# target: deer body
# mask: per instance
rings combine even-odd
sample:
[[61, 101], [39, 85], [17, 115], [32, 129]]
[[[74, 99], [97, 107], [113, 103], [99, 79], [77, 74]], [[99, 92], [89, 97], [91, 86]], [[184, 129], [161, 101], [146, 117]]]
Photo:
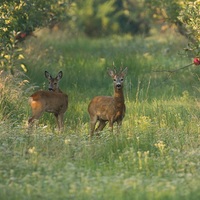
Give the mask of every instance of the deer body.
[[54, 78], [46, 71], [45, 70], [45, 75], [46, 77], [49, 81], [49, 91], [38, 91], [33, 94], [29, 97], [29, 103], [31, 107], [32, 111], [32, 116], [28, 121], [29, 125], [31, 125], [35, 120], [40, 118], [44, 112], [46, 112], [53, 113], [56, 119], [58, 126], [59, 130], [64, 128], [64, 114], [66, 111], [68, 107], [68, 98], [67, 94], [65, 94], [60, 90], [58, 85], [59, 81], [62, 77], [62, 73], [61, 70], [55, 78]]
[[[108, 122], [112, 132], [113, 130], [113, 125], [116, 121], [118, 125], [121, 125], [123, 119], [125, 115], [125, 107], [123, 91], [123, 80], [126, 74], [127, 68], [126, 68], [118, 74], [117, 75], [115, 70], [115, 72], [111, 70], [110, 69], [109, 74], [113, 80], [114, 84], [114, 95], [113, 97], [109, 96], [97, 96], [92, 99], [88, 107], [88, 111], [90, 116], [90, 125], [91, 130], [90, 135], [93, 136], [95, 130], [96, 132], [101, 131], [105, 127], [107, 122]], [[99, 122], [99, 126], [95, 129], [95, 127], [97, 122]]]

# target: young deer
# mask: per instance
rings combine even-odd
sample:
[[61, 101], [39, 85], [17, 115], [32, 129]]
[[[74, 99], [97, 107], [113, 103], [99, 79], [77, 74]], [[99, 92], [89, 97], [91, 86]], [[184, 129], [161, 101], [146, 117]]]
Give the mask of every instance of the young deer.
[[46, 112], [53, 113], [56, 119], [58, 127], [59, 130], [64, 128], [64, 114], [66, 111], [68, 107], [68, 98], [67, 94], [64, 94], [59, 88], [59, 82], [63, 75], [62, 71], [61, 70], [55, 78], [53, 78], [46, 70], [45, 72], [45, 76], [49, 81], [49, 91], [38, 91], [33, 94], [29, 97], [29, 103], [31, 107], [32, 111], [32, 116], [28, 121], [29, 126], [35, 121], [33, 120], [39, 119], [44, 112]]
[[[113, 122], [117, 122], [118, 126], [122, 124], [122, 119], [124, 118], [125, 114], [125, 107], [123, 91], [123, 81], [125, 76], [127, 72], [127, 68], [123, 69], [125, 70], [121, 70], [118, 74], [115, 69], [114, 71], [109, 69], [108, 73], [111, 77], [113, 79], [114, 87], [114, 95], [113, 97], [109, 96], [97, 96], [92, 99], [88, 107], [88, 111], [90, 116], [90, 123], [91, 129], [90, 136], [94, 136], [94, 131], [102, 131], [108, 121], [111, 128], [111, 131], [113, 131]], [[99, 121], [99, 125], [95, 130], [95, 126], [97, 122], [98, 121]]]

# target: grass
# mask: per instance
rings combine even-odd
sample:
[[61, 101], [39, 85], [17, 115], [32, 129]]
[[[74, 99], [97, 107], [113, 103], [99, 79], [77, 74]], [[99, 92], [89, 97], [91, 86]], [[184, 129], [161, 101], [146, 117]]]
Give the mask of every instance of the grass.
[[[133, 38], [129, 36], [121, 37], [115, 36], [108, 38], [90, 40], [86, 38], [68, 38], [63, 33], [50, 34], [44, 31], [38, 33], [37, 39], [33, 38], [22, 44], [25, 49], [28, 81], [23, 81], [17, 77], [7, 77], [8, 83], [1, 91], [0, 110], [1, 110], [0, 143], [0, 199], [49, 199], [135, 199], [200, 199], [200, 174], [199, 101], [199, 68], [194, 66], [173, 74], [162, 72], [156, 74], [153, 70], [175, 69], [189, 64], [192, 59], [180, 54], [182, 49], [186, 44], [185, 39], [175, 33], [167, 33], [146, 38], [138, 37]], [[128, 74], [126, 78], [124, 90], [127, 110], [120, 133], [115, 130], [112, 135], [106, 127], [99, 138], [88, 139], [89, 119], [87, 107], [91, 98], [96, 95], [113, 95], [112, 82], [106, 72], [108, 68], [112, 66], [113, 60], [118, 68], [122, 64], [128, 67]], [[31, 93], [39, 88], [47, 88], [47, 83], [44, 76], [45, 69], [55, 75], [62, 69], [64, 76], [60, 83], [61, 89], [69, 95], [69, 107], [65, 119], [65, 130], [62, 134], [56, 131], [54, 118], [47, 113], [39, 121], [36, 127], [28, 133], [25, 124], [30, 114], [30, 109], [27, 103], [27, 98]]]

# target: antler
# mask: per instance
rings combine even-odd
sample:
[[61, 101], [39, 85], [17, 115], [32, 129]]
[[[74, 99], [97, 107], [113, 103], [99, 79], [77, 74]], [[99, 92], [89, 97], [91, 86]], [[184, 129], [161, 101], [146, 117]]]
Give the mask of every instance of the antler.
[[114, 60], [113, 63], [113, 70], [115, 74], [117, 73], [115, 63], [114, 65]]

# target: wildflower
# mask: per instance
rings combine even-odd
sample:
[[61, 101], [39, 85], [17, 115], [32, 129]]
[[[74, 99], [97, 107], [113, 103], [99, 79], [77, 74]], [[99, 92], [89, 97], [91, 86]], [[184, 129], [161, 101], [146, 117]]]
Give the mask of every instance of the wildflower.
[[65, 139], [64, 142], [66, 144], [68, 144], [72, 141], [69, 139]]
[[161, 155], [165, 154], [164, 153], [164, 149], [165, 151], [166, 143], [165, 145], [163, 141], [159, 141], [159, 142], [155, 144], [154, 143], [155, 147], [157, 147], [160, 152]]
[[37, 153], [36, 152], [35, 147], [30, 148], [28, 149], [28, 153], [33, 154]]

